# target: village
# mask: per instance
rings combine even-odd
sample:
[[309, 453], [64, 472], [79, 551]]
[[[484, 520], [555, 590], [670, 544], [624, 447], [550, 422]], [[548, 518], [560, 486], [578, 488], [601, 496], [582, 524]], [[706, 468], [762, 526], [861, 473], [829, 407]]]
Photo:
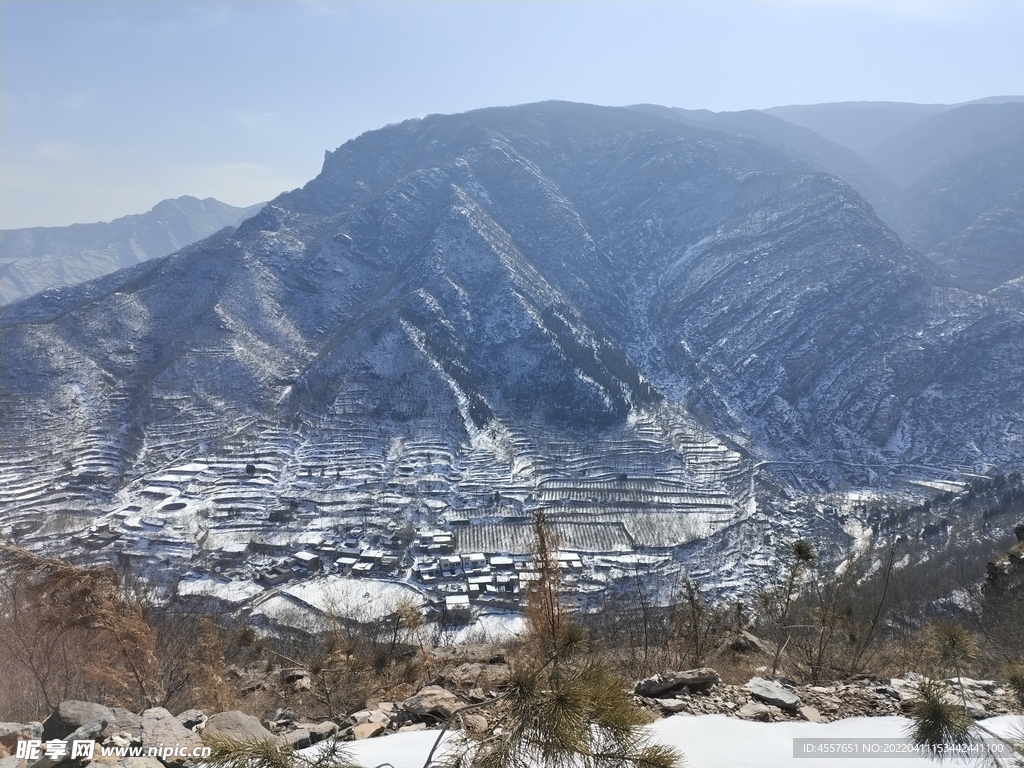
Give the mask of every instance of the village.
[[[520, 535], [510, 537], [511, 548], [467, 552], [458, 539], [480, 544], [480, 535], [464, 519], [455, 525], [415, 528], [410, 525], [371, 519], [350, 528], [315, 526], [305, 527], [301, 512], [278, 529], [222, 529], [205, 532], [198, 547], [188, 540], [188, 523], [195, 521], [196, 503], [176, 499], [145, 514], [137, 504], [108, 514], [85, 529], [61, 536], [63, 546], [91, 563], [104, 562], [147, 578], [182, 596], [203, 596], [234, 610], [263, 612], [272, 624], [314, 629], [317, 622], [309, 617], [296, 623], [296, 608], [309, 615], [336, 613], [339, 608], [321, 595], [309, 597], [327, 584], [360, 590], [360, 595], [377, 598], [363, 601], [358, 611], [348, 605], [347, 612], [369, 620], [387, 614], [397, 599], [384, 599], [388, 591], [421, 608], [426, 619], [448, 625], [466, 625], [484, 613], [519, 613], [522, 608], [523, 585], [536, 575], [525, 519], [514, 527]], [[602, 555], [559, 550], [553, 553], [566, 584], [586, 590], [600, 589], [613, 567], [628, 568], [631, 555], [625, 552]], [[44, 551], [54, 544], [42, 520], [31, 520], [12, 526], [11, 539]], [[273, 610], [275, 601], [286, 604], [291, 611]]]
[[[241, 582], [255, 585], [240, 594], [253, 597], [253, 602], [266, 602], [266, 595], [286, 595], [292, 603], [305, 603], [312, 611], [331, 612], [331, 606], [302, 598], [302, 589], [287, 589], [288, 585], [321, 584], [343, 579], [365, 588], [360, 593], [370, 595], [378, 593], [382, 584], [406, 590], [409, 601], [423, 608], [427, 618], [447, 624], [469, 623], [481, 612], [517, 612], [521, 610], [522, 585], [536, 575], [535, 559], [527, 552], [456, 552], [456, 533], [441, 529], [416, 529], [414, 539], [406, 544], [400, 534], [355, 528], [344, 537], [332, 536], [288, 554], [268, 552], [267, 546], [248, 543], [229, 544], [208, 556], [203, 564], [193, 568], [179, 585], [180, 590], [194, 589], [189, 583], [202, 582], [211, 596], [231, 595], [231, 586]], [[559, 551], [554, 554], [565, 581], [578, 582], [584, 574], [584, 559], [578, 552]], [[378, 599], [375, 613], [386, 614], [391, 602]]]

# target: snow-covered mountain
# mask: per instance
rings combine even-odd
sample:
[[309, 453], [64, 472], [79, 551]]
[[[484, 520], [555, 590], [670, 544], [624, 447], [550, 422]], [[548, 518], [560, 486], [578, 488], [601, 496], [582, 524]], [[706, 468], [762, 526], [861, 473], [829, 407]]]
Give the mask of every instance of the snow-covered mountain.
[[258, 211], [263, 204], [242, 208], [228, 205], [213, 198], [200, 199], [184, 196], [160, 202], [147, 213], [125, 216], [112, 221], [59, 227], [40, 227], [0, 231], [0, 304], [7, 304], [49, 288], [84, 282], [149, 259], [170, 254], [225, 227], [234, 226]]
[[546, 506], [563, 542], [584, 551], [662, 550], [715, 539], [720, 571], [756, 560], [741, 540], [750, 520], [755, 475], [792, 488], [862, 483], [909, 467], [934, 474], [1019, 465], [1024, 457], [1024, 303], [1013, 289], [981, 295], [944, 284], [935, 266], [901, 241], [850, 184], [752, 136], [649, 111], [552, 102], [413, 120], [366, 133], [327, 155], [321, 173], [301, 189], [281, 195], [236, 229], [83, 285], [51, 290], [2, 310], [0, 347], [3, 514], [8, 521], [30, 521], [42, 511], [160, 516], [165, 536], [195, 548], [268, 527], [344, 525], [361, 520], [474, 521], [460, 533], [469, 552], [521, 535], [523, 509]]

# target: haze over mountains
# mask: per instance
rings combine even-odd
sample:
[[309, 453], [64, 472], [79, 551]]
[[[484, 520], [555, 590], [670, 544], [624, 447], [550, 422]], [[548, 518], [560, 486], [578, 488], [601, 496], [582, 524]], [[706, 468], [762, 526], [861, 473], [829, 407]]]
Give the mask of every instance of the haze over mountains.
[[727, 113], [647, 107], [639, 107], [755, 138], [787, 153], [791, 158], [848, 181], [873, 207], [877, 215], [907, 243], [927, 257], [947, 282], [969, 290], [987, 291], [1024, 274], [1024, 208], [1020, 195], [1024, 178], [1024, 104], [1020, 97], [995, 97], [963, 105], [925, 105], [883, 102], [855, 102], [771, 108], [767, 110]]
[[57, 227], [38, 227], [0, 231], [0, 304], [7, 304], [51, 287], [80, 283], [149, 259], [170, 254], [227, 226], [234, 226], [257, 211], [262, 204], [241, 208], [228, 205], [212, 198], [200, 199], [184, 196], [160, 202], [147, 213], [125, 216], [113, 221]]
[[[494, 492], [524, 508], [550, 505], [556, 523], [588, 527], [592, 539], [625, 535], [629, 545], [672, 546], [708, 539], [748, 520], [756, 464], [790, 490], [870, 483], [911, 466], [935, 478], [1024, 462], [1024, 270], [1017, 241], [1023, 173], [1018, 169], [1024, 104], [973, 105], [926, 115], [879, 144], [871, 159], [773, 115], [696, 113], [655, 107], [616, 108], [549, 102], [413, 120], [364, 134], [327, 154], [321, 173], [302, 188], [281, 195], [248, 220], [174, 254], [14, 304], [0, 313], [3, 457], [9, 516], [93, 504], [153, 509], [172, 492], [183, 507], [204, 498], [210, 527], [231, 508], [259, 522], [281, 506], [313, 504], [341, 519], [399, 518], [434, 502], [451, 518], [491, 519]], [[255, 477], [237, 476], [237, 461], [253, 462]], [[153, 492], [154, 477], [174, 491]]]

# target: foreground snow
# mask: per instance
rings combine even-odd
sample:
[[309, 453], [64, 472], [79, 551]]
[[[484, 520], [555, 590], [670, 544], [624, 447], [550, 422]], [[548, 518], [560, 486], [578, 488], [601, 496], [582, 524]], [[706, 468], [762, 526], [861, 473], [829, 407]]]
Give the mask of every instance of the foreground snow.
[[[784, 723], [757, 723], [718, 715], [698, 716], [677, 715], [659, 721], [650, 727], [655, 737], [663, 743], [675, 746], [684, 753], [686, 768], [847, 768], [861, 764], [867, 768], [907, 768], [921, 764], [938, 765], [937, 761], [907, 763], [907, 757], [869, 757], [851, 764], [848, 757], [794, 758], [794, 739], [901, 739], [908, 721], [903, 717], [854, 718], [823, 724], [802, 722]], [[437, 736], [437, 731], [422, 731], [362, 741], [353, 745], [353, 757], [368, 768], [387, 762], [397, 768], [421, 768]], [[1004, 716], [984, 721], [987, 727], [1004, 734], [1020, 722], [1020, 717]], [[975, 761], [946, 761], [945, 765], [973, 765]]]

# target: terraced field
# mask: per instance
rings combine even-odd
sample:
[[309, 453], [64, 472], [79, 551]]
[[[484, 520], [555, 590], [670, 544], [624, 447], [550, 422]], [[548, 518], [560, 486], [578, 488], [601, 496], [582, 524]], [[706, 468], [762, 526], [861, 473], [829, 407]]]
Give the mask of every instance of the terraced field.
[[[68, 452], [11, 450], [0, 454], [0, 508], [5, 509], [4, 526], [23, 544], [43, 550], [67, 552], [70, 534], [85, 537], [97, 523], [124, 534], [116, 552], [145, 558], [180, 560], [239, 541], [298, 545], [313, 532], [343, 535], [353, 527], [391, 529], [414, 525], [453, 525], [459, 551], [529, 552], [528, 518], [534, 509], [546, 510], [562, 546], [583, 552], [614, 553], [644, 549], [669, 550], [707, 536], [745, 515], [749, 484], [739, 454], [700, 432], [668, 409], [644, 414], [598, 440], [512, 430], [502, 425], [455, 447], [427, 423], [368, 427], [364, 394], [354, 387], [340, 396], [326, 416], [297, 428], [239, 417], [227, 434], [205, 439], [214, 417], [170, 399], [153, 407], [168, 419], [151, 426], [123, 487], [104, 490], [100, 483], [76, 483], [76, 478], [112, 476], [123, 446], [106, 444], [87, 435]], [[51, 521], [63, 520], [58, 541]], [[71, 454], [71, 470], [60, 463]]]

